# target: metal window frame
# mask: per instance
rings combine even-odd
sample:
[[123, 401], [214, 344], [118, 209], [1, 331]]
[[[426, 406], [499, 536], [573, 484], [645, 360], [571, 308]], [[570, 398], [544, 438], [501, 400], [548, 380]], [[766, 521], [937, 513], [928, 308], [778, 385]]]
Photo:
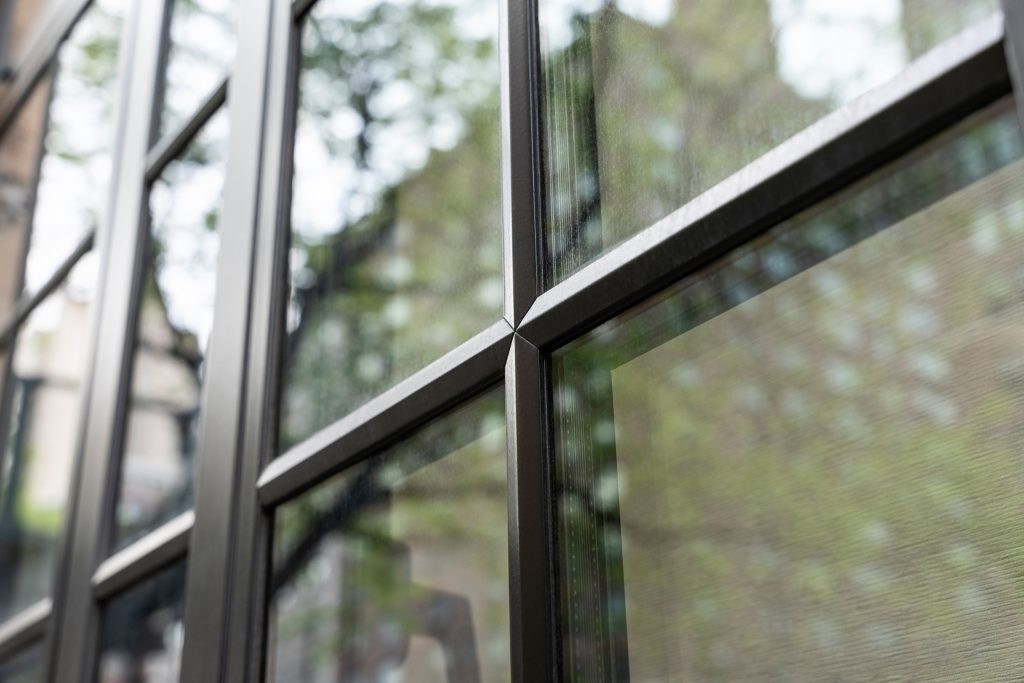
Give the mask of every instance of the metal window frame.
[[[186, 558], [195, 521], [194, 511], [183, 513], [114, 554], [109, 553], [116, 498], [119, 490], [123, 440], [128, 411], [130, 376], [149, 236], [148, 193], [167, 165], [179, 156], [226, 100], [226, 77], [198, 106], [195, 112], [177, 128], [158, 138], [173, 0], [163, 0], [157, 5], [137, 0], [131, 2], [126, 31], [133, 46], [140, 46], [129, 56], [122, 52], [128, 66], [122, 73], [122, 99], [129, 104], [120, 111], [115, 160], [110, 228], [101, 244], [103, 297], [87, 405], [94, 407], [85, 429], [75, 508], [64, 550], [63, 583], [57, 590], [56, 624], [49, 649], [51, 665], [47, 680], [80, 681], [82, 672], [95, 671], [102, 602], [153, 576], [172, 562]], [[207, 402], [207, 389], [204, 385], [201, 401]]]
[[[509, 538], [512, 676], [514, 681], [560, 680], [551, 499], [550, 352], [782, 220], [861, 177], [997, 97], [1014, 92], [1024, 126], [1024, 1], [1003, 0], [1003, 12], [941, 44], [888, 84], [835, 111], [548, 290], [542, 290], [541, 137], [537, 0], [500, 0], [502, 211], [504, 315], [473, 338], [284, 454], [273, 459], [287, 275], [288, 219], [298, 71], [298, 21], [316, 0], [248, 0], [239, 15], [236, 67], [184, 125], [155, 141], [172, 0], [163, 0], [162, 13], [145, 0], [133, 0], [122, 56], [121, 100], [109, 224], [84, 240], [76, 254], [95, 244], [101, 255], [103, 276], [86, 402], [89, 410], [54, 595], [0, 626], [0, 659], [46, 636], [54, 664], [48, 680], [72, 683], [94, 668], [101, 603], [172, 562], [188, 557], [182, 681], [256, 681], [263, 675], [267, 578], [273, 508], [348, 465], [378, 452], [484, 388], [504, 379], [508, 432]], [[214, 113], [227, 104], [230, 127], [214, 317], [202, 394], [194, 508], [109, 558], [107, 540], [119, 479], [118, 464], [146, 223], [148, 188]], [[62, 0], [0, 100], [0, 134], [43, 74], [89, 0]], [[0, 345], [13, 339], [13, 333], [43, 296], [20, 302], [0, 330]], [[70, 265], [43, 288], [52, 292]]]
[[[81, 417], [72, 464], [73, 469], [63, 525], [59, 535], [57, 559], [51, 594], [0, 624], [0, 661], [15, 656], [27, 648], [40, 646], [47, 652], [56, 637], [54, 623], [58, 605], [62, 603], [67, 565], [65, 553], [76, 508], [77, 482], [82, 466], [80, 454], [89, 405], [85, 398], [93, 376], [90, 360], [96, 347], [101, 289], [98, 282], [97, 294], [88, 324], [89, 336], [84, 343], [86, 370], [82, 383]], [[37, 30], [36, 42], [31, 46], [23, 62], [9, 71], [14, 81], [0, 99], [0, 136], [3, 136], [39, 83], [49, 78], [51, 82], [43, 123], [44, 131], [49, 125], [49, 109], [58, 67], [60, 49], [90, 5], [92, 0], [62, 0], [48, 10]], [[13, 347], [21, 327], [36, 308], [55, 292], [82, 258], [93, 249], [105, 225], [89, 229], [36, 292], [21, 291], [0, 323], [0, 352], [9, 352]], [[119, 40], [118, 75], [116, 106], [119, 118], [126, 108], [124, 79], [133, 46], [132, 33], [126, 16], [126, 30]], [[23, 251], [19, 259], [19, 289], [24, 288], [24, 266], [31, 240], [33, 215], [29, 223]], [[120, 136], [112, 135], [111, 182], [117, 176]], [[9, 416], [5, 398], [0, 429], [6, 435]], [[45, 131], [40, 140], [39, 164], [45, 154]], [[11, 357], [3, 366], [4, 376], [11, 376]], [[114, 204], [112, 191], [106, 199], [108, 208]], [[40, 175], [38, 168], [34, 179], [37, 185]]]

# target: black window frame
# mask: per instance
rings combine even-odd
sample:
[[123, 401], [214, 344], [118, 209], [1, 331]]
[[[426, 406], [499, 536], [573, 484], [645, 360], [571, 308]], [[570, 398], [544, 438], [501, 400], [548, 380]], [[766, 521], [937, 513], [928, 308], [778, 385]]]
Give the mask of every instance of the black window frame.
[[[75, 260], [94, 246], [100, 252], [103, 276], [84, 400], [88, 410], [52, 596], [0, 625], [0, 660], [44, 638], [52, 667], [46, 680], [73, 683], [95, 667], [103, 601], [187, 556], [184, 649], [180, 680], [200, 682], [259, 680], [264, 668], [268, 577], [273, 509], [353, 463], [368, 457], [493, 384], [504, 381], [507, 427], [512, 680], [561, 680], [555, 612], [557, 591], [551, 494], [551, 352], [769, 228], [860, 178], [1001, 96], [1012, 94], [1024, 128], [1024, 1], [1003, 0], [1000, 13], [945, 41], [890, 82], [833, 112], [730, 177], [548, 289], [544, 288], [540, 67], [537, 0], [500, 0], [502, 237], [504, 248], [504, 316], [457, 348], [281, 455], [274, 458], [284, 325], [291, 173], [299, 71], [299, 21], [317, 0], [247, 0], [238, 15], [236, 66], [182, 126], [157, 140], [173, 0], [132, 0], [120, 54], [120, 99], [108, 222], [78, 245]], [[111, 532], [146, 237], [149, 187], [220, 108], [227, 107], [230, 128], [221, 219], [214, 324], [202, 392], [193, 509], [112, 555], [108, 553]], [[56, 58], [57, 50], [91, 0], [60, 0], [0, 96], [0, 136]], [[18, 327], [75, 263], [67, 262], [41, 291], [18, 302], [0, 328], [0, 351], [8, 350]]]

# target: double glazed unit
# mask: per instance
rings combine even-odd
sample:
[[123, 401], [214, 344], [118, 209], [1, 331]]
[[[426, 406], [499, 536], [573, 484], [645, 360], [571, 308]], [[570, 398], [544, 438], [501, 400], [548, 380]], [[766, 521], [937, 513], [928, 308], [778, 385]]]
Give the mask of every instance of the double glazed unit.
[[0, 0], [0, 387], [0, 681], [592, 682], [838, 680], [1018, 681], [1024, 668], [1024, 105], [1024, 2], [1002, 0]]

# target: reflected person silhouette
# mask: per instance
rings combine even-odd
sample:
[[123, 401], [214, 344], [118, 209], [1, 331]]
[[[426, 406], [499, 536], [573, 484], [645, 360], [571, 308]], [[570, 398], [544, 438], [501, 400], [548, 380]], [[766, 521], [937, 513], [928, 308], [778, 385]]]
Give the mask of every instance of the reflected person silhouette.
[[[337, 612], [341, 635], [336, 654], [339, 681], [386, 680], [391, 672], [402, 670], [410, 661], [411, 639], [416, 636], [435, 641], [443, 652], [445, 679], [450, 683], [479, 683], [481, 676], [473, 625], [472, 607], [468, 598], [464, 595], [415, 583], [412, 578], [412, 557], [408, 544], [392, 541], [377, 522], [389, 519], [391, 494], [377, 484], [380, 467], [372, 466], [354, 480], [351, 486], [336, 497], [334, 503], [310, 525], [310, 532], [282, 562], [273, 582], [274, 594], [293, 579], [296, 573], [307, 564], [327, 533], [343, 532], [346, 540], [340, 559], [341, 604]], [[359, 514], [373, 509], [374, 522], [369, 524], [359, 521]]]
[[419, 431], [400, 444], [344, 470], [328, 482], [283, 505], [276, 511], [267, 672], [268, 680], [319, 683], [377, 681], [401, 682], [505, 683], [510, 681], [507, 546], [507, 493], [503, 402], [500, 389], [487, 393]]

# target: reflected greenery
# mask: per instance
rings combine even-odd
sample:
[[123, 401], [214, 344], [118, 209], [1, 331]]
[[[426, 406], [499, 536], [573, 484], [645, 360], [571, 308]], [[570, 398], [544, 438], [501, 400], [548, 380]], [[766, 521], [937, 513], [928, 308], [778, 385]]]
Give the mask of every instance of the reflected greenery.
[[180, 666], [184, 632], [183, 622], [186, 564], [183, 560], [111, 600], [103, 609], [97, 674], [94, 680], [100, 683], [173, 683], [179, 680]]
[[97, 256], [90, 253], [76, 266], [63, 287], [42, 301], [20, 328], [13, 347], [13, 356], [3, 398], [9, 420], [2, 433], [6, 446], [0, 464], [0, 622], [52, 593], [59, 537], [64, 522], [78, 442], [87, 361], [84, 340], [88, 339], [95, 291]]
[[510, 681], [505, 430], [501, 388], [492, 390], [432, 424], [390, 450], [354, 467], [276, 511], [271, 599], [268, 681], [349, 682], [375, 680], [473, 683]]
[[871, 3], [830, 0], [541, 0], [543, 117], [545, 133], [548, 280], [557, 283], [608, 248], [667, 215], [837, 107], [888, 80], [941, 41], [999, 10], [998, 0], [880, 0]]
[[208, 122], [180, 159], [170, 164], [150, 192], [151, 229], [133, 360], [130, 413], [126, 430], [116, 522], [115, 547], [121, 547], [188, 509], [192, 504], [193, 473], [204, 357], [212, 326], [219, 241], [218, 229], [228, 133], [227, 112], [222, 109]]
[[61, 49], [48, 116], [48, 121], [25, 271], [25, 290], [34, 293], [48, 280], [89, 231], [97, 229], [107, 210], [108, 187], [111, 170], [116, 114], [118, 53], [127, 0], [100, 0], [85, 14]]
[[298, 442], [457, 346], [501, 317], [500, 149], [498, 119], [497, 4], [496, 0], [427, 0], [375, 1], [324, 0], [316, 5], [304, 22], [302, 68], [294, 160], [287, 345], [280, 436], [282, 450]]
[[1020, 194], [1024, 149], [1012, 102], [1004, 100], [817, 207], [798, 215], [652, 300], [555, 354], [556, 480], [564, 669], [570, 681], [900, 680], [1013, 681], [1024, 652], [1024, 533], [1018, 517], [1024, 501], [1020, 414], [1024, 406], [1024, 358], [1017, 340], [1024, 323], [1024, 206]]
[[214, 92], [221, 81], [228, 73], [235, 54], [236, 43], [235, 30], [235, 14], [237, 10], [237, 0], [174, 0], [170, 30], [170, 42], [163, 93], [163, 109], [161, 119], [161, 134], [166, 135], [172, 133], [192, 117], [204, 101]]

